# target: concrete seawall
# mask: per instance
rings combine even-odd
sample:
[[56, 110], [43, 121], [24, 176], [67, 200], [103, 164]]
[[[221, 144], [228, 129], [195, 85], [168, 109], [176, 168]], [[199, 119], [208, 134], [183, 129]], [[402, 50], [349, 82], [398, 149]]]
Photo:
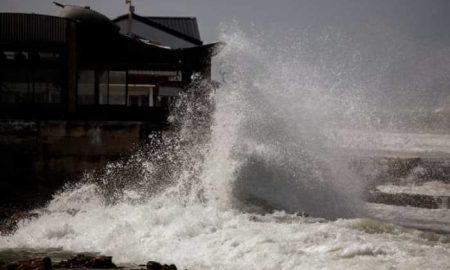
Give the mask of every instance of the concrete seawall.
[[73, 181], [82, 177], [83, 173], [102, 168], [109, 162], [133, 153], [139, 145], [145, 143], [152, 131], [161, 130], [161, 126], [146, 122], [71, 121], [5, 121], [0, 123], [0, 168], [1, 172], [0, 185], [0, 204], [5, 208], [11, 208], [11, 204], [20, 209], [34, 207], [48, 200], [53, 192], [69, 181]]

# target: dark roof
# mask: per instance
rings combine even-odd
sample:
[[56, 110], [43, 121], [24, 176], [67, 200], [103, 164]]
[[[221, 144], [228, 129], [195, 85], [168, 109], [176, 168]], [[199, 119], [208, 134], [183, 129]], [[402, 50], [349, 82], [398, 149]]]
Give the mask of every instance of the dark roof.
[[169, 28], [184, 34], [188, 36], [190, 36], [198, 40], [201, 40], [198, 26], [196, 17], [146, 17], [147, 19], [165, 26]]
[[18, 13], [0, 13], [0, 43], [7, 42], [29, 42], [62, 43], [66, 42], [66, 31], [69, 20], [59, 17], [44, 15]]
[[[198, 26], [196, 18], [190, 17], [145, 17], [137, 15], [133, 13], [133, 18], [146, 24], [173, 35], [197, 45], [202, 45], [203, 43], [200, 38]], [[114, 19], [113, 22], [117, 22], [128, 18], [128, 14], [125, 14]]]

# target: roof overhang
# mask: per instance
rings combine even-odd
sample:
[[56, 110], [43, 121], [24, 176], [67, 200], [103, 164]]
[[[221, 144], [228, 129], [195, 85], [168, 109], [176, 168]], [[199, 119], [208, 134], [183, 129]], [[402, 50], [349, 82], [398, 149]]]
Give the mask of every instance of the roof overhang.
[[[144, 17], [138, 15], [134, 13], [132, 13], [132, 18], [135, 20], [143, 23], [156, 28], [167, 33], [182, 39], [191, 43], [198, 46], [203, 45], [203, 41], [174, 30], [163, 25], [150, 20]], [[124, 15], [118, 17], [112, 20], [113, 22], [117, 22], [128, 19], [129, 15], [128, 14], [124, 14]]]

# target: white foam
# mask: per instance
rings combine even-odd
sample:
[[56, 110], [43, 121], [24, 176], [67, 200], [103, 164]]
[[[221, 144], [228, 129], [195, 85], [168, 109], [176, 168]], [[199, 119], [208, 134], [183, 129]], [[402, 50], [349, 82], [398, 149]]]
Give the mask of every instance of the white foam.
[[156, 198], [146, 203], [138, 205], [123, 203], [110, 207], [100, 204], [86, 211], [80, 211], [73, 215], [59, 211], [44, 215], [37, 219], [23, 224], [17, 233], [11, 236], [0, 238], [0, 247], [5, 248], [18, 248], [23, 247], [41, 249], [52, 247], [61, 247], [66, 250], [77, 251], [96, 251], [113, 256], [115, 262], [137, 264], [152, 260], [175, 263], [181, 268], [198, 269], [240, 269], [257, 267], [261, 269], [322, 269], [326, 268], [339, 269], [374, 269], [409, 266], [430, 268], [449, 266], [450, 245], [449, 240], [426, 238], [412, 231], [378, 222], [368, 225], [366, 220], [340, 220], [333, 222], [293, 216], [281, 212], [263, 216], [242, 213], [232, 210], [222, 210], [202, 204], [180, 205], [165, 198]]
[[443, 183], [442, 181], [431, 181], [420, 184], [411, 183], [404, 185], [397, 185], [389, 184], [377, 186], [377, 189], [382, 192], [395, 194], [395, 193], [418, 194], [433, 196], [450, 196], [450, 184]]

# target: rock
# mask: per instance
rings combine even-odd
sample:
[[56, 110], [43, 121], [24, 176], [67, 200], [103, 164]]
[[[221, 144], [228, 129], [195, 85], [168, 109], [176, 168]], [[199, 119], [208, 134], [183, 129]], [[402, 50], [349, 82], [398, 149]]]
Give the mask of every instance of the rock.
[[450, 209], [450, 196], [434, 196], [419, 194], [397, 193], [385, 193], [377, 191], [372, 191], [368, 194], [367, 201], [370, 202], [386, 204], [404, 206], [408, 206], [424, 208], [433, 209]]
[[173, 264], [169, 265], [164, 265], [163, 268], [165, 270], [177, 270], [177, 267]]
[[0, 224], [0, 235], [5, 235], [13, 233], [17, 228], [17, 224], [22, 220], [35, 218], [39, 216], [39, 214], [31, 212], [23, 211], [19, 212], [17, 212], [12, 215], [8, 218], [1, 221]]
[[110, 256], [98, 256], [91, 259], [91, 268], [116, 268], [116, 266], [112, 261], [112, 257]]
[[150, 261], [146, 263], [147, 270], [162, 270], [163, 268], [163, 267], [160, 263], [152, 261]]
[[166, 264], [163, 265], [157, 262], [153, 261], [148, 261], [146, 267], [147, 265], [147, 270], [177, 270], [177, 267], [173, 264], [168, 265]]
[[0, 269], [3, 270], [51, 270], [52, 266], [51, 259], [47, 257], [43, 258], [37, 258], [28, 260], [18, 261], [13, 262], [6, 264], [0, 264]]
[[116, 268], [116, 266], [112, 261], [112, 257], [108, 256], [89, 256], [81, 254], [79, 254], [72, 258], [64, 261], [62, 261], [54, 265], [55, 268], [111, 268]]

